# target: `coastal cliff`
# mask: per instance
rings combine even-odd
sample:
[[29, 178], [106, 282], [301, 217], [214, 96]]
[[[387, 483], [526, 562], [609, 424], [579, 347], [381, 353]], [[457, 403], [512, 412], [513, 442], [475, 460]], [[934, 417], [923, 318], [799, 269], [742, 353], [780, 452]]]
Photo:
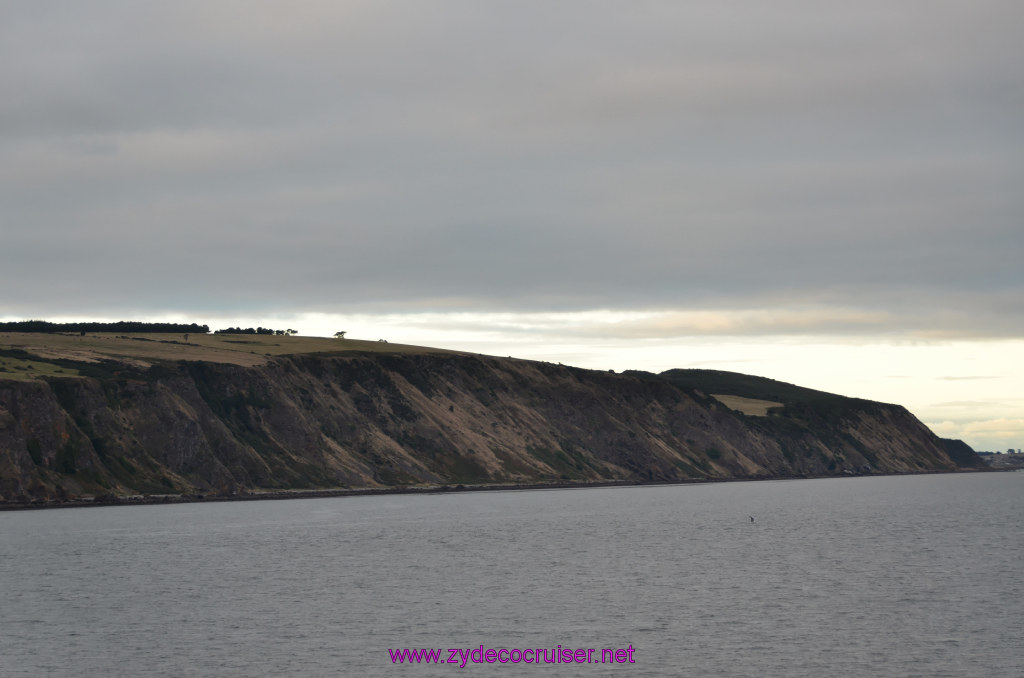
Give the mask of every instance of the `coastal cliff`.
[[[503, 484], [790, 477], [953, 470], [984, 465], [971, 449], [951, 448], [902, 407], [836, 396], [732, 373], [678, 370], [661, 374], [600, 372], [530, 361], [461, 354], [352, 353], [339, 355], [277, 355], [249, 365], [204, 361], [93, 361], [76, 375], [0, 381], [0, 501], [59, 500], [85, 495], [185, 494], [226, 495], [251, 491], [461, 484]], [[744, 406], [764, 402], [762, 415], [743, 414]]]

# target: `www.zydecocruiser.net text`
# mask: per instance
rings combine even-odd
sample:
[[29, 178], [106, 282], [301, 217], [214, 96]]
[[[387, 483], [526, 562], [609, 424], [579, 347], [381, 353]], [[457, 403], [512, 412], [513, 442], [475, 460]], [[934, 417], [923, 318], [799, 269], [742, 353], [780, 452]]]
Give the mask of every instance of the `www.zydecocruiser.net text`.
[[555, 648], [497, 648], [486, 648], [482, 645], [476, 648], [423, 649], [388, 649], [391, 660], [394, 664], [411, 663], [440, 664], [453, 664], [463, 669], [468, 663], [534, 663], [538, 664], [567, 663], [595, 663], [599, 664], [618, 663], [635, 663], [634, 655], [635, 649], [631, 644], [627, 648], [579, 649], [563, 648], [560, 644]]

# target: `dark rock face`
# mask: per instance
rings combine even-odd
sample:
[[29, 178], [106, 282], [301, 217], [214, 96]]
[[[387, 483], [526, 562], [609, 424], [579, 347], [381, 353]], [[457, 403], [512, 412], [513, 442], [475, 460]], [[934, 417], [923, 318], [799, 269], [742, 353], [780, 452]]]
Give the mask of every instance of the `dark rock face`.
[[983, 464], [968, 446], [949, 447], [902, 407], [832, 396], [825, 407], [796, 400], [766, 417], [744, 416], [674, 377], [598, 372], [520, 360], [433, 354], [278, 358], [258, 368], [200, 362], [183, 362], [140, 370], [120, 365], [97, 377], [0, 382], [0, 497], [6, 501], [97, 494], [233, 493], [246, 490], [392, 486], [426, 483], [517, 483], [618, 480], [663, 481], [703, 478], [805, 476], [876, 472], [948, 471]]
[[956, 439], [942, 439], [945, 451], [950, 458], [958, 467], [971, 468], [975, 468], [980, 466], [985, 463], [976, 452], [962, 440]]

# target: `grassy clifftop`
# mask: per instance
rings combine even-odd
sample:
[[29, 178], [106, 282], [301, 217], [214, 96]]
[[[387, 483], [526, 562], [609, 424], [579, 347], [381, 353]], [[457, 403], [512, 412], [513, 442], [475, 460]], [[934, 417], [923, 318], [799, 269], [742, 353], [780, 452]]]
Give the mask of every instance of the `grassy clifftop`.
[[113, 333], [76, 334], [0, 332], [0, 379], [27, 379], [46, 374], [56, 374], [55, 369], [63, 369], [66, 376], [74, 376], [78, 366], [112, 361], [143, 368], [163, 361], [200, 361], [247, 366], [263, 365], [276, 356], [305, 354], [340, 355], [357, 353], [418, 355], [428, 353], [456, 354], [449, 350], [354, 339], [332, 339], [317, 337], [228, 334], [190, 334], [186, 334], [144, 333], [117, 334]]

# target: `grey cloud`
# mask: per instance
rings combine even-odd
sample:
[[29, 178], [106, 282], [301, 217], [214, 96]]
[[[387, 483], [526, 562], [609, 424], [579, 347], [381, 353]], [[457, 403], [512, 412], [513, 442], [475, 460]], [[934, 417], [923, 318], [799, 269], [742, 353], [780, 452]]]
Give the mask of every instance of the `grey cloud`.
[[[1017, 2], [864, 2], [630, 3], [438, 2], [253, 3], [218, 1], [167, 4], [57, 2], [12, 8], [0, 29], [0, 88], [17, 94], [0, 100], [0, 282], [7, 291], [0, 315], [196, 308], [337, 311], [350, 309], [575, 310], [595, 308], [776, 309], [824, 305], [885, 314], [875, 331], [1011, 336], [1023, 334], [1024, 136], [1018, 117], [1024, 101], [1024, 10]], [[818, 329], [837, 333], [867, 330], [833, 318]]]

